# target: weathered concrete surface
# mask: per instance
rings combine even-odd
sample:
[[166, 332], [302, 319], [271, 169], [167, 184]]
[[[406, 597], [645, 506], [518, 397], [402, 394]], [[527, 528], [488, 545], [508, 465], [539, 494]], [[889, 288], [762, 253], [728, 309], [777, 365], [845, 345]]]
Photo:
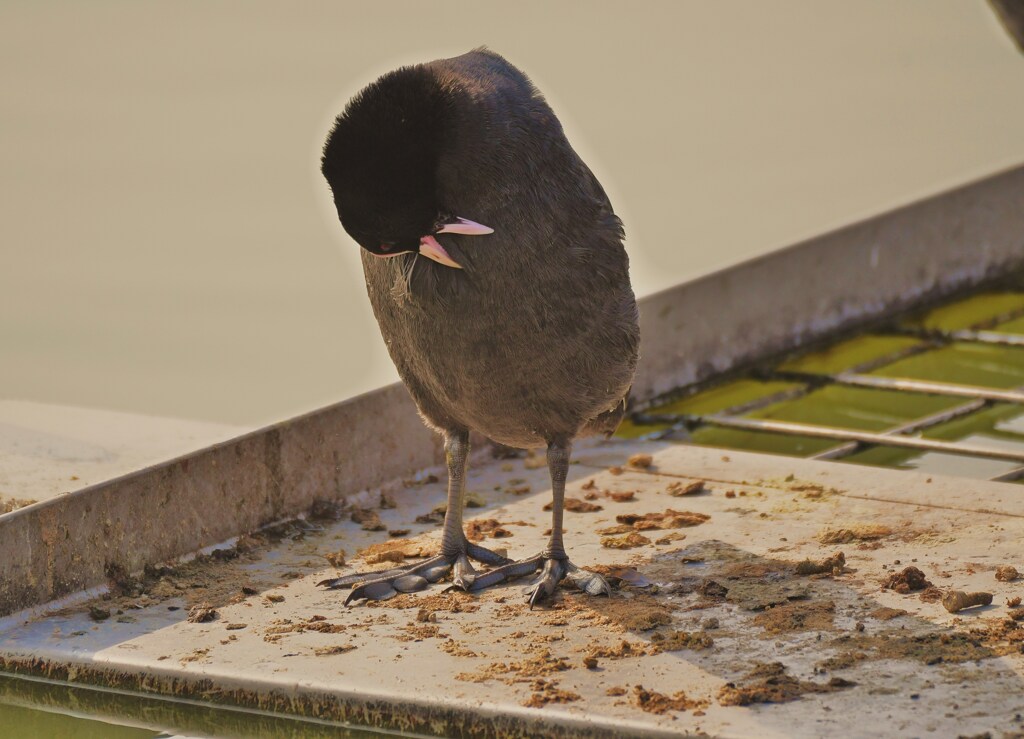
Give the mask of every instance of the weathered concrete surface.
[[[335, 571], [323, 557], [389, 540], [385, 531], [365, 531], [344, 517], [318, 531], [280, 527], [276, 544], [263, 538], [140, 584], [121, 579], [122, 594], [7, 628], [0, 635], [0, 663], [3, 669], [445, 735], [615, 735], [703, 733], [721, 736], [949, 736], [1022, 731], [1024, 711], [1024, 627], [1008, 618], [1007, 598], [1024, 595], [1024, 581], [997, 581], [995, 567], [1010, 564], [1023, 571], [1024, 501], [1017, 486], [666, 444], [609, 443], [579, 450], [567, 494], [602, 510], [566, 513], [567, 543], [577, 564], [602, 566], [626, 579], [610, 599], [591, 599], [565, 588], [552, 608], [528, 611], [519, 584], [473, 596], [443, 593], [443, 585], [381, 603], [343, 607], [344, 592], [321, 591], [314, 583]], [[536, 459], [475, 464], [468, 484], [484, 507], [468, 510], [470, 521], [496, 520], [509, 536], [483, 540], [519, 558], [540, 549], [549, 520], [547, 472]], [[436, 542], [438, 525], [414, 522], [443, 500], [443, 481], [427, 481], [385, 490], [397, 506], [378, 511], [386, 529], [410, 528], [409, 540]], [[884, 579], [912, 564], [939, 590], [990, 591], [993, 605], [952, 615], [936, 602], [882, 588]], [[666, 512], [682, 526], [600, 535], [623, 515]], [[844, 552], [845, 569], [808, 576], [796, 574], [797, 564]], [[210, 623], [188, 623], [187, 608], [204, 601], [219, 613]], [[602, 537], [633, 534], [649, 541], [624, 550], [603, 547]], [[638, 449], [654, 454], [650, 468], [634, 469], [624, 463]], [[705, 492], [677, 497], [671, 494], [692, 481], [705, 480]], [[792, 699], [782, 703], [737, 705], [760, 697]], [[89, 606], [111, 612], [104, 621], [90, 620]]]
[[250, 429], [200, 421], [157, 417], [99, 409], [73, 407], [16, 400], [0, 400], [0, 513], [11, 507], [21, 507], [25, 501], [39, 502], [79, 489], [116, 478], [241, 435]]

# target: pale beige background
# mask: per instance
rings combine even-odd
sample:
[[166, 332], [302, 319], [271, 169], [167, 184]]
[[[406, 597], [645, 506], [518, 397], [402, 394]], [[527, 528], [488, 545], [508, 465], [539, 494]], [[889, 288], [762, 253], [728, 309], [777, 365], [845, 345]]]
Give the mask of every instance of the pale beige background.
[[0, 17], [0, 397], [249, 425], [283, 417], [390, 382], [395, 376], [367, 306], [355, 247], [336, 225], [317, 169], [319, 148], [334, 114], [356, 89], [398, 64], [452, 55], [486, 43], [528, 72], [546, 94], [626, 221], [636, 289], [642, 295], [1024, 161], [1024, 63], [982, 0], [835, 0], [584, 2], [18, 2], [3, 0]]

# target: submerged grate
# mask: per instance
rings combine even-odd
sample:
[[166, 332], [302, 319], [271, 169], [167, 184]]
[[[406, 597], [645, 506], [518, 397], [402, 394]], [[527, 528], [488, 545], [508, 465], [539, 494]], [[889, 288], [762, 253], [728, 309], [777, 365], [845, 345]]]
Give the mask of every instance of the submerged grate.
[[1015, 288], [986, 292], [959, 299], [850, 338], [839, 339], [823, 349], [804, 352], [679, 399], [666, 398], [633, 415], [620, 431], [621, 436], [645, 436], [727, 448], [768, 452], [1024, 483], [1024, 289]]

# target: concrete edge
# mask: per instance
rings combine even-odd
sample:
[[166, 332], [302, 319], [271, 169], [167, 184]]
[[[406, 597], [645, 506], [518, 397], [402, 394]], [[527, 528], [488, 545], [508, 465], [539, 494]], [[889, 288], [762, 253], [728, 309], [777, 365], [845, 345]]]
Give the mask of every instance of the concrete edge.
[[[111, 568], [136, 573], [147, 563], [170, 560], [308, 509], [318, 498], [337, 499], [443, 462], [440, 440], [422, 425], [403, 386], [392, 385], [143, 470], [0, 516], [0, 618], [104, 583]], [[855, 224], [641, 300], [642, 359], [633, 394], [640, 402], [834, 331], [973, 285], [1024, 264], [1024, 165]], [[800, 286], [798, 290], [779, 290], [780, 285]]]
[[254, 688], [249, 681], [232, 674], [211, 672], [200, 675], [184, 675], [179, 671], [106, 665], [88, 658], [56, 661], [43, 658], [2, 655], [0, 659], [0, 675], [36, 677], [78, 686], [98, 685], [145, 697], [157, 695], [187, 700], [199, 700], [210, 706], [210, 693], [216, 693], [215, 704], [337, 722], [352, 727], [367, 727], [414, 736], [461, 736], [505, 738], [543, 736], [561, 739], [604, 738], [610, 739], [627, 736], [660, 737], [696, 736], [694, 734], [663, 730], [640, 723], [578, 716], [552, 709], [541, 718], [529, 709], [452, 700], [445, 701], [417, 700], [380, 693], [331, 690], [324, 686], [318, 688], [291, 680], [279, 681], [277, 685]]

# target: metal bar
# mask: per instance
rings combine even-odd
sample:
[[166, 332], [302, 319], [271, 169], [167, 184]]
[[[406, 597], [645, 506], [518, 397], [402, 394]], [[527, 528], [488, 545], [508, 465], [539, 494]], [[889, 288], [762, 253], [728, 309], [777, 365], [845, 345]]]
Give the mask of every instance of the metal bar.
[[1013, 390], [1001, 390], [988, 387], [902, 378], [895, 378], [846, 372], [830, 375], [783, 371], [772, 372], [773, 378], [808, 383], [812, 385], [832, 384], [935, 395], [1020, 404], [1024, 404], [1024, 392]]
[[901, 335], [947, 343], [957, 342], [978, 343], [992, 345], [1019, 347], [1024, 347], [1024, 334], [1018, 334], [994, 331], [966, 329], [947, 331], [898, 327], [891, 332]]
[[[792, 388], [774, 393], [740, 404], [734, 405], [718, 412], [723, 415], [743, 415], [783, 401], [795, 400], [805, 395], [817, 385], [806, 384], [806, 380], [792, 380], [796, 382], [804, 383], [802, 387]], [[861, 372], [867, 372], [939, 347], [941, 343], [926, 341], [920, 344], [903, 348], [882, 356], [855, 366], [848, 371]], [[756, 377], [764, 381], [774, 379], [772, 370], [751, 373]]]
[[[972, 400], [945, 410], [904, 423], [887, 429], [881, 433], [885, 435], [897, 435], [914, 433], [973, 413], [990, 404], [986, 400]], [[847, 442], [811, 456], [810, 459], [839, 459], [850, 455], [870, 446], [860, 442]]]
[[990, 478], [991, 481], [1006, 482], [1012, 482], [1024, 478], [1024, 466], [1021, 466], [1000, 475]]
[[1024, 450], [1011, 450], [903, 436], [859, 431], [840, 428], [797, 423], [716, 415], [696, 416], [678, 415], [638, 414], [633, 421], [639, 424], [661, 424], [684, 423], [689, 426], [710, 425], [741, 430], [860, 442], [868, 444], [937, 452], [955, 455], [1024, 462]]

